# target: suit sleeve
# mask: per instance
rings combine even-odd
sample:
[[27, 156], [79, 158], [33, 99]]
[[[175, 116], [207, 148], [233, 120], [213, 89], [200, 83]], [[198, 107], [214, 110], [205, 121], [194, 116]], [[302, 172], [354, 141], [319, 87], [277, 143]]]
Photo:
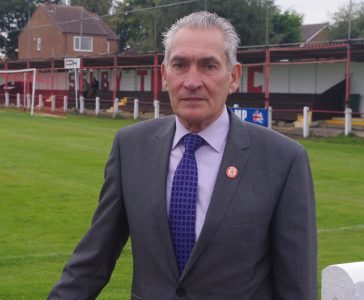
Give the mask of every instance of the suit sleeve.
[[69, 300], [74, 299], [80, 300], [85, 299], [95, 299], [102, 289], [108, 282], [123, 247], [128, 239], [129, 233], [127, 218], [123, 202], [121, 178], [120, 146], [118, 136], [115, 137], [112, 149], [105, 170], [105, 177], [103, 186], [100, 193], [99, 203], [93, 218], [91, 226], [86, 234], [76, 248], [70, 260], [64, 268], [61, 278], [55, 286], [48, 297], [48, 299], [65, 299]]
[[281, 194], [279, 202], [276, 208], [272, 231], [274, 285], [275, 287], [275, 295], [274, 299], [301, 300], [317, 300], [317, 243], [316, 230], [315, 199], [311, 172], [307, 155], [303, 147], [300, 147], [291, 164]]

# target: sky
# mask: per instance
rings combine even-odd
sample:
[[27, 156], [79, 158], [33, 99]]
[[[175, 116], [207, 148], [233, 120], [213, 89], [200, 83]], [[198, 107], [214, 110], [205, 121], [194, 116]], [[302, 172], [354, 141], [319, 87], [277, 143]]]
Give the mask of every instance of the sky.
[[[274, 3], [278, 6], [283, 10], [294, 10], [298, 13], [304, 16], [303, 24], [310, 24], [319, 23], [330, 22], [333, 14], [343, 7], [349, 5], [350, 0], [274, 0]], [[351, 0], [353, 4], [358, 3], [364, 0]], [[118, 2], [123, 0], [113, 0], [114, 2]]]
[[[331, 16], [340, 9], [345, 6], [349, 6], [350, 0], [275, 0], [275, 4], [283, 10], [295, 10], [298, 14], [304, 15], [303, 24], [307, 24], [322, 23], [331, 21]], [[352, 3], [356, 3], [360, 0], [352, 0]]]

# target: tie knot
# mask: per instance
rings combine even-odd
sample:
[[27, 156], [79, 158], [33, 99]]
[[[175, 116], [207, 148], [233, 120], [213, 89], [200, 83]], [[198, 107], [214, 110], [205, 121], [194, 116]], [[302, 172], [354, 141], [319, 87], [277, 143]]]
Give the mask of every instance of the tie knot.
[[203, 138], [196, 134], [188, 134], [184, 136], [184, 141], [185, 151], [187, 152], [194, 153], [202, 144], [204, 140]]

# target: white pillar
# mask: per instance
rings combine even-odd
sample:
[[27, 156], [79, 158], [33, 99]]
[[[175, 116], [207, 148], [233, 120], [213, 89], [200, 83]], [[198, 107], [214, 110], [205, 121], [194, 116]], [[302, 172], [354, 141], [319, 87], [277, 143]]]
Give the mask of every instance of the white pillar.
[[21, 106], [21, 98], [20, 93], [17, 93], [16, 97], [17, 101], [16, 99], [17, 103], [17, 108], [20, 108]]
[[38, 99], [38, 107], [39, 111], [42, 111], [43, 109], [43, 98], [42, 94], [39, 94]]
[[56, 99], [55, 95], [52, 95], [51, 98], [51, 112], [55, 112], [56, 108]]
[[26, 107], [27, 109], [31, 109], [31, 96], [32, 95], [28, 94], [26, 96]]
[[66, 95], [64, 95], [63, 102], [63, 110], [65, 114], [68, 110], [68, 96]]
[[84, 97], [82, 96], [81, 95], [79, 99], [80, 101], [80, 114], [84, 114]]
[[268, 128], [271, 129], [272, 129], [272, 108], [270, 105], [268, 108]]
[[306, 138], [309, 136], [309, 107], [305, 106], [303, 109], [303, 137]]
[[160, 114], [160, 104], [159, 100], [155, 100], [153, 101], [154, 107], [154, 118], [159, 118]]
[[333, 265], [326, 267], [322, 272], [322, 290], [321, 294], [322, 300], [342, 300], [364, 300], [364, 262], [355, 262], [353, 263], [341, 264]]
[[100, 111], [100, 99], [101, 98], [97, 97], [95, 99], [95, 114], [98, 115], [99, 115]]
[[242, 112], [243, 114], [243, 109], [239, 109], [239, 104], [234, 104], [233, 106], [234, 110], [233, 110], [235, 115], [238, 117], [239, 117], [240, 120], [243, 121], [243, 117]]
[[345, 111], [345, 136], [348, 136], [352, 131], [352, 109], [348, 108], [346, 108]]
[[119, 112], [119, 108], [118, 103], [119, 99], [117, 98], [115, 98], [114, 101], [114, 107], [113, 116], [115, 117], [117, 116]]
[[139, 101], [138, 99], [134, 99], [134, 120], [138, 119], [139, 115]]
[[5, 94], [5, 107], [9, 107], [10, 102], [9, 99], [9, 94], [7, 91]]

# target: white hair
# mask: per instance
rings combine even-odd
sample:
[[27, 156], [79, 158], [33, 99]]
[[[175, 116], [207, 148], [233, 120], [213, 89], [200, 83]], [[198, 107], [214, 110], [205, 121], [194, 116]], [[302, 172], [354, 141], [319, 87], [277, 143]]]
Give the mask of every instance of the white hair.
[[212, 28], [220, 30], [223, 34], [225, 39], [225, 52], [227, 59], [227, 66], [230, 71], [237, 62], [237, 49], [240, 41], [239, 37], [231, 23], [227, 19], [220, 17], [216, 14], [205, 11], [201, 11], [192, 13], [176, 21], [167, 31], [163, 33], [163, 42], [165, 50], [164, 57], [164, 64], [168, 66], [169, 54], [172, 40], [176, 32], [183, 28], [204, 28], [202, 29]]

